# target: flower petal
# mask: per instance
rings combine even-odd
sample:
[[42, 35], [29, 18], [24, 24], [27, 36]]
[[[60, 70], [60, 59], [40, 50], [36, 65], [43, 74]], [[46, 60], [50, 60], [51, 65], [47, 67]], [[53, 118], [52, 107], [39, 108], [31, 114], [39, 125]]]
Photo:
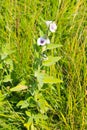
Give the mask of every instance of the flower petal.
[[55, 22], [54, 22], [50, 23], [50, 24], [49, 28], [51, 32], [55, 32], [57, 28], [57, 26]]
[[46, 44], [46, 39], [45, 39], [42, 37], [41, 37], [37, 39], [37, 44], [43, 46]]
[[53, 21], [46, 21], [47, 28], [48, 27], [49, 27], [52, 22]]

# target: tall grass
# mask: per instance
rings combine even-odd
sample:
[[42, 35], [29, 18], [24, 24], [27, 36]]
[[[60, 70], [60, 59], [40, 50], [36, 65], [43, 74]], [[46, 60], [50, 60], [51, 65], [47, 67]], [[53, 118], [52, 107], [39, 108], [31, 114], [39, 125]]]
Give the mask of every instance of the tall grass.
[[[0, 130], [23, 130], [25, 129], [30, 130], [85, 130], [87, 129], [87, 96], [87, 37], [87, 7], [86, 9], [87, 4], [86, 0], [42, 0], [44, 1], [36, 0], [2, 0], [0, 3], [0, 35], [0, 46], [1, 50], [0, 55], [1, 60], [0, 63], [0, 74], [1, 78], [0, 85]], [[47, 51], [47, 53], [53, 56], [62, 56], [61, 60], [54, 65], [49, 67], [44, 67], [44, 71], [50, 75], [59, 78], [63, 80], [63, 83], [59, 84], [52, 84], [54, 85], [45, 84], [42, 89], [40, 94], [36, 89], [37, 85], [36, 77], [35, 79], [34, 74], [37, 69], [38, 69], [37, 64], [39, 64], [38, 53], [42, 47], [38, 48], [37, 45], [37, 38], [45, 32], [46, 28], [44, 20], [55, 20], [58, 27], [56, 32], [51, 37], [51, 43], [56, 44], [62, 45], [61, 48], [54, 49], [50, 51]], [[50, 106], [50, 110], [47, 111], [47, 107], [44, 105], [45, 103], [42, 104], [42, 108], [46, 107], [42, 116], [38, 112], [37, 104], [35, 104], [35, 101], [31, 101], [29, 100], [37, 99], [41, 98], [42, 102], [46, 101]], [[29, 89], [19, 92], [12, 92], [9, 90], [23, 81], [25, 81]], [[30, 114], [25, 111], [31, 112], [34, 117], [34, 123], [29, 124], [30, 120]], [[21, 101], [30, 101], [28, 108], [24, 102], [20, 104], [17, 103]], [[10, 75], [10, 78], [9, 78], [4, 75]]]

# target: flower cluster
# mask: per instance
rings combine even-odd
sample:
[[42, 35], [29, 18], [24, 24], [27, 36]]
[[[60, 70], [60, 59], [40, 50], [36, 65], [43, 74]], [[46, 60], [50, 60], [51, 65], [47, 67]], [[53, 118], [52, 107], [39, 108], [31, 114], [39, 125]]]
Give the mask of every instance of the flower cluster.
[[[45, 22], [47, 26], [50, 31], [50, 32], [54, 33], [57, 29], [57, 26], [55, 22], [53, 21], [47, 21]], [[37, 40], [37, 44], [43, 46], [46, 44], [50, 44], [50, 42], [49, 38], [39, 37]]]

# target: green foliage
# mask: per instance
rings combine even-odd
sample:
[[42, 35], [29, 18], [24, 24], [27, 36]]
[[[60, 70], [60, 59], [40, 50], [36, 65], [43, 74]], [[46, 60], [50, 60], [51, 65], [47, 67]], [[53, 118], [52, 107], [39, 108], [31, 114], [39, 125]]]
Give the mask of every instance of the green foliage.
[[[0, 3], [0, 66], [0, 130], [86, 130], [87, 128], [87, 79], [87, 4], [86, 0], [41, 0], [43, 1], [37, 0], [2, 0]], [[52, 34], [48, 29], [45, 24], [45, 20], [51, 20], [56, 22], [57, 26], [56, 32]], [[39, 36], [49, 37], [51, 43], [46, 45], [42, 47], [37, 45], [37, 40]]]
[[7, 45], [3, 45], [0, 53], [0, 75], [1, 79], [0, 82], [0, 86], [4, 84], [2, 83], [12, 82], [11, 75], [11, 74], [13, 70], [13, 62], [11, 58], [10, 59], [10, 55], [14, 53], [13, 49], [12, 51], [11, 49], [10, 51], [9, 44], [5, 44]]

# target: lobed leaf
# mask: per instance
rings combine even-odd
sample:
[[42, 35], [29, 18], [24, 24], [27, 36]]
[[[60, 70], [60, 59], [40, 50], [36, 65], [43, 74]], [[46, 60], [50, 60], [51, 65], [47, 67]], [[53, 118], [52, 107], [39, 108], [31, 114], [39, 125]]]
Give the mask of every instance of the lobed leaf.
[[[61, 79], [53, 77], [54, 76], [50, 76], [45, 73], [42, 73], [37, 71], [36, 73], [38, 74], [36, 75], [38, 82], [41, 82], [42, 84], [45, 83], [54, 84], [55, 83], [59, 83], [63, 82]], [[41, 77], [42, 77], [42, 78], [41, 79]]]
[[49, 56], [48, 59], [43, 61], [43, 66], [50, 66], [54, 64], [60, 60], [62, 58], [60, 57], [55, 57]]

